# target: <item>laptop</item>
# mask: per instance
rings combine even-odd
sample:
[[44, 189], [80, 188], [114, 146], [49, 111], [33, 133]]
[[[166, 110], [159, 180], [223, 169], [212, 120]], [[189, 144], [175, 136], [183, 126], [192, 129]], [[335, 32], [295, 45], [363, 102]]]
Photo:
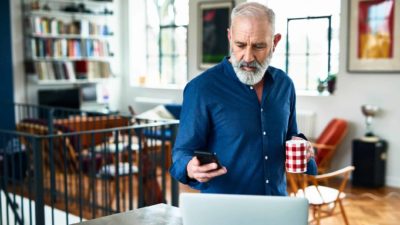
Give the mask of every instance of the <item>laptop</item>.
[[180, 208], [184, 225], [295, 225], [308, 225], [308, 201], [304, 198], [269, 196], [241, 195], [213, 194], [182, 193], [180, 196]]

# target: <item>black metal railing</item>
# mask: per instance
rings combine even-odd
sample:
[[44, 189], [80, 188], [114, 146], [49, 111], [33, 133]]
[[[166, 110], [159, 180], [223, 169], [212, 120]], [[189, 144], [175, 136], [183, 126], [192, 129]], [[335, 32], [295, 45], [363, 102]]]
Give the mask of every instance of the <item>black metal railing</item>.
[[[21, 113], [17, 120], [15, 130], [0, 130], [0, 194], [0, 225], [23, 224], [58, 224], [62, 223], [57, 215], [61, 215], [65, 225], [72, 223], [71, 216], [75, 217], [75, 222], [164, 202], [174, 205], [178, 205], [178, 183], [168, 175], [168, 168], [171, 161], [171, 152], [178, 122], [174, 121], [138, 124], [127, 126], [99, 126], [104, 122], [95, 115], [79, 114], [78, 123], [74, 122], [61, 124], [66, 127], [58, 126], [57, 120], [69, 120], [72, 116], [62, 117], [49, 117], [51, 122], [45, 123], [28, 119], [40, 114], [37, 110], [44, 107], [32, 107], [37, 114]], [[121, 121], [132, 123], [130, 118], [113, 115]]]

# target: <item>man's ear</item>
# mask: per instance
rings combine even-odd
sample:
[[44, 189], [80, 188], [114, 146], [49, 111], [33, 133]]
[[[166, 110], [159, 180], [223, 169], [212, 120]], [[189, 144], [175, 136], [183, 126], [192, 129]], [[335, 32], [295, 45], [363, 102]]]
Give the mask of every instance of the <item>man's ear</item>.
[[228, 27], [227, 29], [227, 36], [229, 41], [231, 41], [231, 31]]
[[273, 50], [274, 52], [277, 45], [281, 39], [282, 37], [280, 33], [278, 33], [274, 35], [273, 46]]

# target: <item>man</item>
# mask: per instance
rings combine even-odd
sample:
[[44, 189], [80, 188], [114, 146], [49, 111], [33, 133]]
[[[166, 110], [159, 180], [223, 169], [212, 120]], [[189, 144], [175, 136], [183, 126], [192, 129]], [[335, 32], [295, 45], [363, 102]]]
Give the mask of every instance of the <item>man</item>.
[[[231, 25], [228, 31], [228, 38], [230, 42], [231, 58], [226, 58], [219, 64], [203, 73], [187, 84], [184, 91], [184, 98], [180, 120], [180, 127], [173, 152], [173, 164], [170, 170], [171, 175], [183, 183], [207, 193], [219, 193], [269, 195], [287, 195], [286, 188], [285, 165], [285, 141], [294, 138], [298, 135], [295, 106], [296, 100], [295, 90], [292, 81], [283, 71], [269, 66], [272, 54], [281, 38], [280, 34], [274, 34], [274, 12], [261, 4], [252, 2], [240, 4], [233, 9], [231, 17]], [[196, 150], [205, 150], [216, 153], [223, 168], [217, 169], [217, 163], [201, 165], [199, 161], [192, 153]], [[310, 145], [308, 158], [307, 173], [316, 175], [316, 165], [314, 160], [311, 156], [312, 150]]]

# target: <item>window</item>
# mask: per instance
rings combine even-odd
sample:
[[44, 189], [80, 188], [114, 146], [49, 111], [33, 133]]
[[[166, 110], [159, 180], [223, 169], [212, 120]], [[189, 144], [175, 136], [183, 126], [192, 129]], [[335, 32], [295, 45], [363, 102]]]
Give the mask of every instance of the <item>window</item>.
[[[145, 66], [140, 65], [142, 69], [133, 72], [134, 82], [154, 86], [182, 85], [187, 82], [187, 35], [189, 15], [188, 16], [189, 5], [188, 0], [156, 0], [152, 1], [142, 0], [142, 6], [145, 12], [142, 18], [145, 20], [145, 26], [138, 31], [136, 30], [131, 34], [141, 41], [136, 44], [137, 48], [132, 46], [131, 53], [137, 56], [141, 54], [146, 58], [135, 62], [131, 64], [143, 62]], [[139, 5], [133, 3], [131, 13], [140, 13]], [[133, 26], [138, 26], [133, 21]], [[143, 36], [145, 37], [139, 38], [136, 36]]]
[[[297, 92], [309, 92], [316, 93], [319, 79], [323, 80], [327, 78], [328, 74], [337, 74], [339, 67], [339, 34], [340, 12], [340, 0], [325, 1], [317, 0], [298, 1], [296, 0], [258, 0], [258, 2], [268, 5], [276, 13], [276, 32], [282, 34], [282, 38], [274, 54], [271, 65], [281, 69], [286, 70], [294, 82]], [[290, 45], [288, 55], [286, 55], [286, 44]], [[302, 18], [315, 17], [312, 19], [302, 19]], [[327, 50], [330, 42], [330, 52]], [[289, 29], [289, 36], [286, 35]], [[331, 28], [329, 29], [329, 19]]]
[[329, 74], [331, 74], [331, 16], [321, 16], [317, 17], [313, 17], [287, 18], [286, 46], [285, 71], [289, 74], [297, 74], [292, 78], [297, 85], [296, 87], [301, 90], [317, 90], [317, 80], [326, 80]]

